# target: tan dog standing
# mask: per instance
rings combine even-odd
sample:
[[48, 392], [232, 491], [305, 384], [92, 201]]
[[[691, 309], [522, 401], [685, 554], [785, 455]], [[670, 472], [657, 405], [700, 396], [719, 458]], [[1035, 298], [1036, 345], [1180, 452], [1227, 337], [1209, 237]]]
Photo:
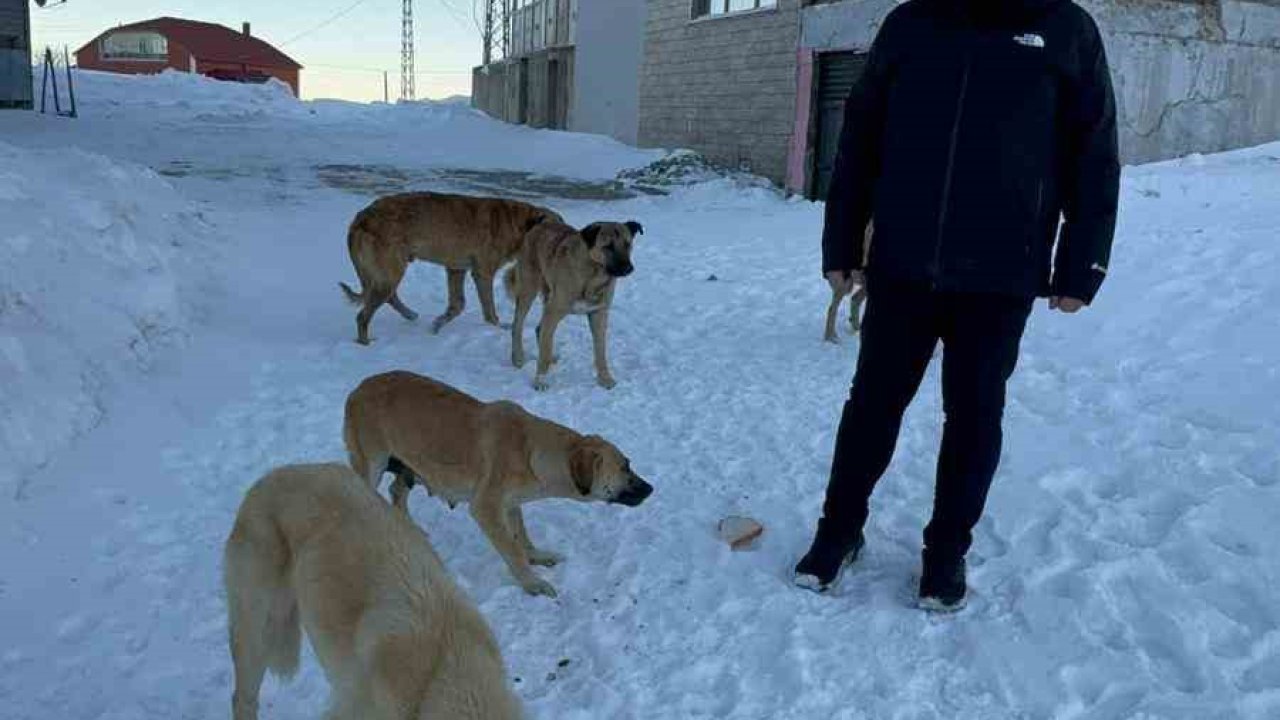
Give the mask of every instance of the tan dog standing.
[[555, 362], [554, 335], [559, 324], [568, 314], [587, 314], [592, 335], [595, 367], [599, 384], [607, 389], [617, 385], [608, 367], [607, 350], [608, 317], [617, 279], [632, 273], [631, 250], [636, 237], [644, 232], [642, 226], [634, 221], [624, 223], [596, 222], [578, 231], [562, 222], [548, 221], [534, 225], [525, 237], [516, 264], [504, 274], [504, 287], [516, 303], [512, 332], [512, 363], [518, 368], [524, 365], [523, 326], [534, 300], [540, 293], [543, 297], [542, 314], [537, 330], [539, 350], [534, 387], [542, 391], [548, 387], [547, 374]]
[[866, 285], [861, 273], [857, 273], [837, 282], [828, 277], [827, 280], [832, 292], [832, 296], [827, 312], [824, 336], [825, 342], [838, 343], [839, 339], [836, 329], [836, 323], [839, 306], [845, 296], [850, 296], [850, 314], [849, 321], [851, 332], [856, 334], [860, 328], [859, 314], [860, 308], [866, 296]]
[[416, 480], [451, 505], [468, 501], [471, 514], [522, 587], [531, 594], [556, 595], [553, 586], [536, 575], [530, 565], [553, 566], [561, 557], [533, 546], [525, 527], [520, 505], [545, 498], [562, 498], [637, 506], [651, 494], [653, 488], [631, 470], [629, 461], [615, 446], [597, 435], [585, 436], [553, 422], [532, 415], [511, 401], [485, 403], [431, 378], [404, 371], [394, 371], [366, 378], [349, 396], [345, 405], [344, 436], [352, 467], [375, 489], [386, 471], [397, 474], [390, 491], [395, 505], [407, 512], [407, 494]]
[[328, 464], [284, 466], [263, 477], [247, 492], [225, 547], [224, 566], [230, 646], [235, 672], [233, 720], [257, 720], [260, 685], [267, 669], [286, 677], [296, 671], [304, 629], [332, 689], [330, 720], [519, 720], [523, 715], [508, 683], [500, 650], [481, 614], [451, 580], [422, 530], [361, 483], [346, 465]]
[[[827, 312], [824, 336], [825, 341], [835, 343], [839, 341], [836, 329], [836, 318], [841, 301], [846, 295], [850, 296], [850, 316], [849, 321], [852, 332], [856, 334], [860, 329], [859, 311], [867, 295], [865, 276], [864, 272], [854, 272], [837, 281], [828, 276], [827, 281], [833, 293]], [[874, 225], [869, 223], [864, 235], [863, 250], [863, 268], [868, 264]]]
[[356, 215], [348, 231], [348, 250], [362, 288], [359, 292], [340, 282], [349, 301], [363, 305], [357, 317], [357, 343], [369, 344], [368, 326], [376, 310], [386, 302], [407, 320], [415, 320], [418, 315], [400, 300], [397, 289], [411, 260], [423, 260], [444, 266], [448, 276], [448, 308], [432, 322], [433, 334], [461, 313], [465, 305], [464, 282], [466, 271], [471, 272], [486, 323], [500, 325], [494, 300], [493, 282], [498, 270], [518, 253], [526, 230], [533, 222], [543, 219], [560, 221], [560, 216], [550, 209], [512, 200], [423, 192], [383, 196]]

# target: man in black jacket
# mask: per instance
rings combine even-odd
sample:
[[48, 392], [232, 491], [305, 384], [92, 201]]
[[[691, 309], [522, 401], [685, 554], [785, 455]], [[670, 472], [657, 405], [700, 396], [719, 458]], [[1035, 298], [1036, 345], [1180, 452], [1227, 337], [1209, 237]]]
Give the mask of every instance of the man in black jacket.
[[[872, 47], [866, 69], [849, 97], [825, 215], [822, 271], [832, 279], [865, 272], [868, 296], [855, 379], [841, 418], [826, 499], [812, 546], [796, 567], [796, 584], [819, 591], [827, 589], [861, 550], [870, 494], [893, 455], [902, 416], [917, 390], [938, 341], [944, 345], [942, 378], [945, 418], [932, 519], [925, 531], [919, 604], [927, 609], [954, 610], [963, 606], [967, 592], [964, 560], [1000, 457], [1005, 386], [1016, 365], [1019, 343], [1035, 296], [1049, 296], [1050, 307], [1070, 314], [1091, 302], [1105, 277], [1115, 223], [1119, 181], [1114, 98], [1101, 36], [1090, 15], [1069, 0], [911, 0], [890, 11]], [[867, 268], [862, 267], [861, 239], [870, 220], [875, 223]]]

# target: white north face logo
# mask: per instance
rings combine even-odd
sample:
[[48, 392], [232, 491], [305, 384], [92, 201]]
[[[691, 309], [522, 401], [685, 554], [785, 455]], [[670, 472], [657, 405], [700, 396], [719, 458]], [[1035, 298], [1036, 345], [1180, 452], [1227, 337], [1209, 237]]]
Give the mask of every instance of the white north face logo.
[[1027, 33], [1019, 35], [1013, 37], [1014, 41], [1022, 45], [1029, 47], [1041, 48], [1045, 47], [1045, 39], [1040, 35], [1032, 33]]

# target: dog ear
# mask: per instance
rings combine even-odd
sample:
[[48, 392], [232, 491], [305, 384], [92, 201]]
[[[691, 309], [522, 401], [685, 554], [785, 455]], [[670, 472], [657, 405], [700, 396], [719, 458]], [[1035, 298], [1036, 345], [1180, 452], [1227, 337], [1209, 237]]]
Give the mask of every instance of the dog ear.
[[526, 233], [542, 223], [547, 222], [551, 219], [550, 215], [544, 213], [538, 215], [525, 223], [525, 231]]
[[599, 223], [592, 223], [581, 230], [580, 233], [589, 248], [593, 248], [595, 246], [601, 227]]
[[571, 478], [575, 486], [584, 498], [589, 495], [602, 460], [599, 453], [584, 439], [577, 442], [570, 454], [569, 465]]
[[635, 221], [628, 221], [624, 224], [630, 232], [633, 238], [644, 233], [643, 226], [639, 223]]

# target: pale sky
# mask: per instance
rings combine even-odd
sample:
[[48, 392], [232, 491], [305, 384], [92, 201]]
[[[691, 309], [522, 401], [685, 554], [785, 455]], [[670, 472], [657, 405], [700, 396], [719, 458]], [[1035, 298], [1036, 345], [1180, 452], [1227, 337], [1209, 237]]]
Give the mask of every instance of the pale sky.
[[[390, 71], [390, 99], [398, 98], [402, 0], [290, 0], [68, 0], [65, 4], [43, 8], [31, 5], [34, 54], [41, 54], [46, 44], [74, 51], [111, 26], [166, 16], [218, 23], [238, 30], [244, 20], [251, 23], [253, 34], [271, 43], [303, 65], [301, 83], [303, 98], [329, 97], [356, 100], [382, 100], [384, 70]], [[470, 70], [481, 58], [480, 34], [472, 15], [473, 0], [415, 0], [416, 63], [416, 92], [418, 99], [470, 94]], [[317, 30], [318, 26], [348, 8], [348, 12]]]

